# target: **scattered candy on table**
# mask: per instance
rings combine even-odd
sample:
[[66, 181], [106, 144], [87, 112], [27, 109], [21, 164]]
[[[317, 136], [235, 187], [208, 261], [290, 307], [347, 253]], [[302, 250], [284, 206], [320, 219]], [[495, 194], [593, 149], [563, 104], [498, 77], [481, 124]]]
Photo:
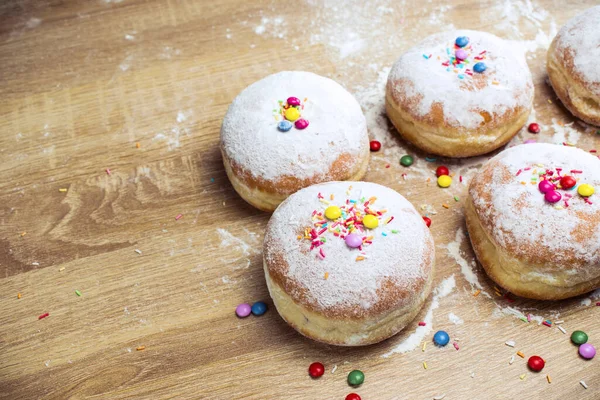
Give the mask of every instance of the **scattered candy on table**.
[[561, 178], [559, 182], [562, 189], [570, 189], [574, 187], [577, 183], [574, 177], [567, 175]]
[[439, 176], [437, 182], [439, 187], [446, 188], [450, 186], [452, 182], [452, 178], [450, 176], [446, 175], [443, 175]]
[[412, 165], [414, 161], [414, 159], [412, 156], [408, 155], [403, 155], [400, 160], [400, 164], [406, 167], [408, 167]]
[[243, 318], [244, 318], [250, 315], [251, 311], [251, 306], [247, 303], [242, 303], [237, 306], [235, 312], [238, 317]]
[[366, 215], [363, 219], [363, 224], [366, 228], [370, 229], [374, 229], [378, 227], [378, 220], [375, 216], [368, 214], [370, 215]]
[[359, 370], [352, 370], [348, 375], [348, 376], [347, 380], [349, 385], [353, 386], [357, 386], [361, 385], [364, 381], [365, 377], [363, 372]]
[[584, 197], [588, 197], [594, 194], [595, 190], [593, 186], [589, 184], [582, 184], [578, 186], [578, 194]]
[[357, 248], [361, 246], [363, 242], [361, 235], [360, 235], [352, 233], [346, 236], [345, 241], [348, 247], [355, 248]]
[[361, 400], [361, 398], [358, 394], [354, 393], [351, 393], [346, 396], [345, 400]]
[[442, 330], [435, 332], [433, 339], [434, 343], [439, 346], [446, 346], [449, 342], [450, 339], [448, 333]]
[[251, 311], [253, 315], [258, 316], [260, 316], [266, 313], [268, 307], [267, 307], [266, 303], [262, 302], [263, 301], [259, 301], [254, 303], [251, 307]]
[[596, 353], [596, 350], [594, 346], [588, 343], [584, 343], [579, 346], [579, 353], [582, 357], [586, 359], [593, 359]]
[[529, 123], [528, 130], [531, 134], [532, 133], [536, 134], [540, 132], [540, 128], [539, 124], [535, 123], [531, 123], [530, 125]]
[[325, 217], [330, 220], [334, 220], [338, 218], [342, 215], [342, 212], [340, 208], [336, 206], [329, 206], [325, 211]]
[[443, 175], [449, 175], [449, 169], [445, 166], [439, 166], [436, 170], [436, 176], [439, 177]]
[[473, 67], [474, 72], [479, 73], [483, 73], [487, 68], [486, 64], [483, 62], [477, 62]]
[[370, 151], [375, 152], [379, 151], [381, 147], [381, 143], [379, 141], [373, 140], [374, 141], [370, 141]]
[[430, 218], [423, 216], [425, 217], [422, 217], [424, 221], [428, 228], [429, 227], [430, 227], [432, 222]]
[[321, 377], [324, 373], [325, 369], [323, 364], [319, 362], [315, 362], [310, 365], [308, 370], [309, 374], [312, 378], [317, 378]]
[[587, 342], [588, 340], [588, 335], [584, 332], [580, 330], [577, 330], [573, 332], [571, 336], [571, 340], [574, 344], [581, 345]]
[[543, 369], [545, 365], [545, 361], [540, 357], [535, 355], [530, 357], [528, 361], [528, 365], [531, 370], [535, 372], [539, 372]]

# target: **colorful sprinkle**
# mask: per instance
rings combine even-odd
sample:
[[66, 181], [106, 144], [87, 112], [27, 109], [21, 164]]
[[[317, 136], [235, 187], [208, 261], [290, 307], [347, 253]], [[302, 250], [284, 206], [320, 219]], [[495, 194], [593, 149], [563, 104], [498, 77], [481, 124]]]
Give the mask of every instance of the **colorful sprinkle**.
[[49, 313], [45, 313], [41, 315], [38, 317], [38, 321], [39, 320], [43, 319], [49, 316]]

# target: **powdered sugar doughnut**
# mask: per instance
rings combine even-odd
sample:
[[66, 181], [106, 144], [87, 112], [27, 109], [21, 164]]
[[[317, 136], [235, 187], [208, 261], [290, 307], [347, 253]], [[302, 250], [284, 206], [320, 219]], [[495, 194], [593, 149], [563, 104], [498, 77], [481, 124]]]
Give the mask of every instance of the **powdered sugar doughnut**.
[[600, 18], [600, 6], [596, 6], [571, 19], [563, 26], [554, 39], [549, 49], [547, 59], [547, 67], [550, 81], [557, 95], [568, 109], [577, 117], [593, 125], [600, 126], [600, 69], [597, 65], [600, 61], [600, 30], [599, 26]]
[[469, 197], [465, 209], [468, 230], [476, 255], [489, 276], [502, 287], [518, 295], [530, 298], [546, 300], [561, 299], [578, 295], [600, 287], [600, 204], [592, 192], [600, 187], [600, 159], [579, 149], [548, 144], [529, 144], [514, 147], [504, 151], [486, 163], [470, 184]]
[[278, 207], [268, 224], [264, 242], [264, 266], [267, 285], [278, 312], [291, 326], [304, 335], [316, 340], [336, 345], [353, 346], [379, 342], [399, 332], [414, 318], [430, 293], [435, 259], [433, 239], [421, 216], [407, 200], [394, 190], [374, 183], [358, 182], [331, 182], [305, 188], [292, 195]]
[[460, 30], [432, 35], [402, 55], [390, 72], [386, 89], [386, 108], [389, 118], [403, 137], [418, 147], [430, 153], [453, 157], [466, 157], [487, 153], [507, 143], [526, 122], [531, 109], [534, 90], [531, 74], [522, 52], [513, 48], [505, 41], [489, 33], [467, 30]]
[[240, 93], [229, 107], [221, 128], [221, 150], [227, 175], [238, 193], [249, 203], [262, 210], [272, 211], [289, 195], [304, 187], [317, 183], [335, 180], [360, 180], [366, 172], [369, 156], [369, 145], [365, 118], [359, 105], [353, 96], [333, 80], [309, 72], [287, 71], [271, 75], [249, 86]]

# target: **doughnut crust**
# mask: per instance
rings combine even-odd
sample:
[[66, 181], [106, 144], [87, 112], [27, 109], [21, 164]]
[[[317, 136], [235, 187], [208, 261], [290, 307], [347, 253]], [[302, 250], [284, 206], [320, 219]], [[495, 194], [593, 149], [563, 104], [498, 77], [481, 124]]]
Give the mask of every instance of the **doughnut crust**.
[[[410, 203], [394, 190], [373, 183], [359, 182], [330, 182], [303, 189], [292, 195], [278, 207], [268, 224], [264, 242], [263, 257], [266, 282], [275, 305], [281, 317], [300, 333], [315, 340], [334, 345], [355, 346], [376, 343], [396, 334], [414, 319], [431, 291], [435, 258], [433, 238], [419, 214]], [[351, 248], [345, 241], [345, 235], [350, 233], [349, 225], [354, 225], [356, 234], [360, 234], [363, 240], [361, 248]], [[373, 229], [366, 229], [360, 222], [366, 213], [365, 208], [377, 216], [379, 225]], [[344, 212], [338, 220], [327, 220], [323, 215], [325, 209], [332, 205], [340, 206]], [[359, 210], [360, 214], [356, 221], [351, 218], [353, 210]]]
[[568, 110], [579, 119], [596, 126], [600, 126], [600, 69], [598, 65], [600, 58], [600, 30], [598, 26], [600, 19], [600, 6], [596, 6], [573, 18], [564, 25], [552, 42], [547, 55], [547, 68], [550, 82], [557, 95]]
[[[221, 132], [221, 151], [226, 172], [234, 188], [242, 198], [252, 205], [264, 211], [272, 211], [291, 194], [304, 187], [327, 181], [361, 180], [368, 169], [369, 147], [366, 120], [359, 105], [352, 95], [336, 82], [312, 73], [299, 71], [285, 71], [268, 76], [244, 89], [231, 104], [223, 121]], [[289, 131], [281, 131], [277, 126], [284, 118], [288, 97], [295, 97], [302, 102], [298, 108], [301, 118], [309, 122], [308, 127], [299, 129], [292, 125]]]
[[562, 197], [561, 201], [553, 204], [548, 202], [537, 186], [542, 174], [561, 182], [555, 177], [569, 175], [577, 179], [578, 185], [585, 183], [600, 188], [600, 160], [579, 149], [548, 144], [529, 144], [514, 147], [504, 151], [486, 163], [472, 181], [469, 188], [469, 197], [465, 206], [465, 214], [469, 236], [478, 260], [492, 280], [505, 289], [519, 296], [542, 300], [557, 300], [576, 296], [600, 287], [600, 208], [594, 198], [596, 194], [587, 199], [577, 193], [577, 187], [571, 190], [557, 189]]
[[[531, 75], [524, 56], [501, 39], [489, 33], [467, 30], [460, 30], [432, 35], [402, 55], [390, 71], [386, 88], [386, 109], [388, 116], [401, 136], [426, 152], [451, 157], [468, 157], [488, 153], [507, 143], [527, 121], [532, 105], [534, 89]], [[454, 54], [459, 48], [454, 45], [456, 38], [463, 36], [469, 37], [469, 44], [462, 49], [469, 55], [465, 61], [457, 63]], [[480, 73], [474, 71], [473, 66], [479, 62], [485, 63], [486, 69]]]

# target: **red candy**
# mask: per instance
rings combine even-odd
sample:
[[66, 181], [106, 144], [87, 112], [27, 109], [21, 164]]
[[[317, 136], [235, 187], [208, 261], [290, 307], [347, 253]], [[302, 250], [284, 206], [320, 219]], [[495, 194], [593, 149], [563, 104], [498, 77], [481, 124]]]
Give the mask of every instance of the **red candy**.
[[289, 97], [286, 101], [288, 105], [293, 106], [300, 106], [301, 102], [300, 99], [299, 99], [295, 97]]
[[540, 132], [540, 128], [539, 124], [535, 123], [531, 123], [528, 127], [528, 131], [532, 133], [536, 134]]
[[346, 396], [345, 400], [361, 400], [361, 398], [358, 394], [354, 393], [351, 393]]
[[528, 361], [528, 365], [530, 369], [536, 372], [540, 372], [544, 367], [545, 366], [545, 362], [541, 357], [537, 356], [531, 356]]
[[575, 186], [577, 182], [576, 181], [572, 176], [563, 176], [560, 180], [560, 184], [563, 189], [569, 189]]
[[309, 375], [313, 378], [317, 378], [321, 377], [324, 373], [324, 366], [323, 364], [318, 362], [313, 362], [309, 367], [309, 371], [308, 369]]
[[370, 151], [375, 152], [379, 151], [381, 147], [381, 143], [379, 141], [373, 140], [374, 141], [370, 141]]
[[428, 228], [429, 227], [430, 227], [432, 222], [430, 218], [426, 217], [422, 217], [424, 221]]
[[436, 176], [439, 177], [443, 175], [449, 175], [449, 169], [445, 166], [439, 166], [436, 170]]

